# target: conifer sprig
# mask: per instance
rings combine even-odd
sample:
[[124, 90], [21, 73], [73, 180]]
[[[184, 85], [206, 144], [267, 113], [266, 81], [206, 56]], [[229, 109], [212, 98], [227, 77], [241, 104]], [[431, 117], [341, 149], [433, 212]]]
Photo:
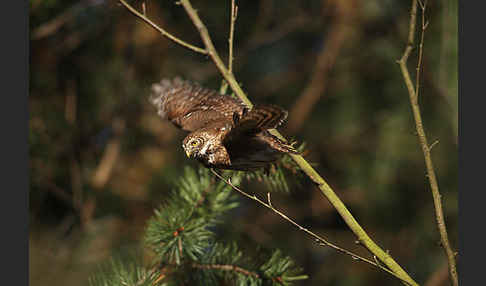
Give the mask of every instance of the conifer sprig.
[[160, 274], [156, 269], [148, 270], [140, 266], [140, 262], [136, 259], [131, 261], [122, 261], [121, 257], [117, 258], [112, 258], [110, 262], [102, 267], [98, 272], [89, 279], [89, 284], [99, 286], [114, 286], [125, 285], [150, 286], [163, 285], [158, 281]]
[[[176, 282], [185, 285], [247, 285], [291, 285], [292, 281], [306, 279], [307, 275], [300, 275], [301, 271], [290, 258], [283, 255], [281, 251], [277, 250], [266, 256], [259, 253], [258, 257], [253, 257], [239, 248], [237, 242], [219, 242], [214, 230], [225, 221], [221, 218], [226, 212], [238, 206], [238, 196], [232, 190], [232, 186], [214, 178], [208, 169], [201, 167], [196, 170], [188, 167], [184, 171], [184, 175], [175, 184], [176, 188], [171, 192], [169, 198], [154, 212], [154, 216], [149, 221], [145, 232], [144, 243], [152, 249], [155, 257], [149, 267], [144, 268], [133, 262], [124, 264], [118, 260], [112, 262], [110, 271], [102, 271], [89, 281], [94, 286], [129, 285], [172, 285]], [[239, 184], [244, 176], [242, 172], [232, 172], [230, 176], [233, 184]]]
[[[176, 184], [176, 188], [171, 194], [170, 199], [157, 210], [149, 221], [145, 237], [145, 243], [153, 249], [159, 259], [166, 262], [180, 264], [182, 257], [189, 257], [194, 260], [203, 254], [204, 249], [208, 247], [214, 238], [214, 233], [207, 230], [219, 222], [218, 217], [224, 212], [236, 207], [235, 194], [231, 192], [231, 187], [221, 182], [214, 182], [206, 168], [199, 168], [197, 173], [193, 168], [185, 167], [184, 175]], [[239, 182], [239, 176], [233, 176], [233, 179]]]

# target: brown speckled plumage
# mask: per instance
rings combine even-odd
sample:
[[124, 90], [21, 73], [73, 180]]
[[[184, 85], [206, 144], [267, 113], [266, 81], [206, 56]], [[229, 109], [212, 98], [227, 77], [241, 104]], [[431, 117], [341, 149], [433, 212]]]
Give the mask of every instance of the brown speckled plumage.
[[272, 105], [256, 105], [250, 110], [238, 99], [224, 95], [220, 95], [217, 91], [204, 88], [197, 84], [177, 78], [172, 80], [166, 79], [152, 85], [152, 93], [149, 100], [157, 109], [159, 116], [170, 121], [181, 129], [191, 132], [183, 141], [182, 145], [187, 155], [195, 158], [208, 167], [224, 169], [245, 170], [250, 170], [264, 167], [280, 158], [283, 153], [297, 153], [293, 147], [285, 143], [269, 133], [267, 129], [275, 128], [282, 124], [287, 116], [287, 112], [279, 107]]

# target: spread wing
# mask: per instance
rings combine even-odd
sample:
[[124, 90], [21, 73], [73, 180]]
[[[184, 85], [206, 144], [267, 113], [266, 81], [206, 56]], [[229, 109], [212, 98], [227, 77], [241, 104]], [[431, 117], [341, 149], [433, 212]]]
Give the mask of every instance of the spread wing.
[[234, 114], [241, 116], [246, 106], [239, 100], [226, 95], [220, 95], [217, 91], [205, 88], [195, 83], [189, 81], [185, 81], [179, 78], [176, 78], [172, 80], [164, 79], [159, 82], [152, 85], [152, 92], [149, 99], [152, 104], [157, 108], [159, 116], [170, 121], [181, 129], [192, 132], [204, 127], [213, 122], [225, 119], [231, 121]]
[[244, 110], [240, 117], [238, 114], [234, 114], [233, 119], [233, 126], [226, 136], [226, 140], [236, 140], [240, 136], [245, 136], [259, 133], [268, 129], [276, 128], [282, 124], [288, 115], [287, 111], [277, 106], [271, 105], [256, 105], [249, 111]]
[[[222, 129], [223, 144], [234, 158], [239, 158], [250, 159], [253, 165], [260, 161], [264, 162], [268, 162], [265, 158], [273, 155], [269, 154], [276, 151], [287, 153], [299, 154], [292, 145], [285, 142], [274, 136], [266, 130], [276, 128], [282, 124], [287, 117], [288, 113], [283, 109], [277, 106], [271, 105], [256, 105], [249, 111], [244, 111], [241, 117], [235, 114], [229, 129], [227, 124]], [[234, 164], [241, 164], [241, 161], [235, 160]]]

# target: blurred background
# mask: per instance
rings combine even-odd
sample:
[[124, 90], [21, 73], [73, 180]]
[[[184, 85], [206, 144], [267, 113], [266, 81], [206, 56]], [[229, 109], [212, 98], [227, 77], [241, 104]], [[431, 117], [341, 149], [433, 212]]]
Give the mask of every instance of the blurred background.
[[[117, 253], [140, 247], [146, 221], [165, 198], [186, 165], [197, 166], [197, 162], [186, 159], [180, 144], [186, 133], [159, 118], [147, 101], [151, 84], [165, 77], [181, 76], [215, 89], [221, 85], [221, 77], [209, 58], [185, 49], [164, 38], [113, 0], [30, 0], [30, 95], [29, 99], [30, 209], [29, 267], [30, 285], [86, 285], [88, 277], [104, 262]], [[446, 259], [440, 243], [423, 156], [416, 133], [407, 92], [397, 62], [406, 46], [411, 1], [375, 0], [328, 0], [290, 1], [262, 0], [258, 1], [239, 1], [234, 44], [234, 68], [236, 77], [253, 102], [277, 104], [289, 110], [289, 119], [281, 133], [307, 144], [306, 157], [326, 180], [377, 244], [389, 251], [399, 264], [421, 285], [449, 285]], [[429, 23], [425, 34], [423, 66], [419, 101], [429, 144], [438, 141], [432, 151], [451, 244], [457, 250], [458, 112], [457, 0], [429, 1], [426, 12]], [[383, 272], [327, 248], [317, 246], [309, 237], [264, 208], [242, 197], [240, 207], [232, 211], [221, 232], [221, 240], [238, 239], [249, 244], [282, 249], [295, 260], [311, 278], [297, 285], [399, 285], [399, 281]], [[369, 254], [355, 243], [355, 237], [323, 195], [305, 178], [288, 178], [288, 182], [296, 181], [289, 194], [274, 193], [272, 203], [298, 222], [341, 246], [364, 255]], [[147, 16], [166, 30], [195, 45], [202, 46], [199, 35], [181, 6], [172, 1], [136, 0], [128, 2], [141, 11], [144, 2]], [[227, 60], [231, 1], [194, 1], [193, 5], [206, 25], [221, 56]], [[264, 185], [254, 182], [243, 187], [261, 195], [267, 191]], [[409, 59], [409, 70], [415, 79], [416, 48]]]

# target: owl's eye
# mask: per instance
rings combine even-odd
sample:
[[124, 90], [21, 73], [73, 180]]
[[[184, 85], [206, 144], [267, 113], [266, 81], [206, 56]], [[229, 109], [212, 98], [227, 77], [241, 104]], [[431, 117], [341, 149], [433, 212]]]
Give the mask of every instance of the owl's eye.
[[194, 147], [197, 147], [195, 146], [199, 145], [199, 140], [193, 140], [193, 142], [192, 140], [190, 144]]

